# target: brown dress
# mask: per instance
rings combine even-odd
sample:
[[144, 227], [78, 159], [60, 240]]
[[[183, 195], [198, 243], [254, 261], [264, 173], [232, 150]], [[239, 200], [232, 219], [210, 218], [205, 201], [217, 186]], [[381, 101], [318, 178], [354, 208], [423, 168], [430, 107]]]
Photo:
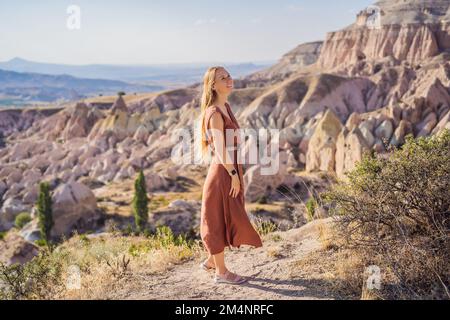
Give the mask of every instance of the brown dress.
[[[257, 247], [262, 247], [262, 242], [260, 236], [254, 228], [250, 221], [245, 209], [245, 203], [242, 164], [237, 164], [237, 148], [234, 148], [234, 165], [239, 175], [241, 186], [238, 196], [235, 198], [230, 195], [231, 183], [232, 179], [223, 164], [211, 162], [203, 188], [201, 214], [200, 232], [202, 241], [208, 252], [212, 255], [221, 253], [227, 245], [231, 251], [233, 246], [239, 248], [243, 244], [251, 245]], [[239, 125], [231, 110], [230, 106], [226, 102], [229, 118], [225, 116], [217, 106], [211, 106], [207, 108], [205, 116], [205, 128], [210, 129], [209, 122], [211, 117], [215, 112], [219, 112], [222, 116], [224, 121], [224, 141], [225, 139], [225, 129], [238, 129]], [[207, 133], [208, 145], [214, 151], [214, 147], [212, 137]], [[234, 146], [236, 147], [238, 142], [237, 136], [234, 140]]]

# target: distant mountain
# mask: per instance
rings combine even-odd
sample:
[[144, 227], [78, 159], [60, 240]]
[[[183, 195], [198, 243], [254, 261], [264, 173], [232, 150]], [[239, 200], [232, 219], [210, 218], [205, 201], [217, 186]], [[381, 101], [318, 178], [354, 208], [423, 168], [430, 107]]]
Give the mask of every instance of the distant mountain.
[[18, 72], [39, 73], [54, 75], [67, 74], [75, 77], [86, 78], [117, 80], [129, 82], [136, 82], [154, 85], [159, 85], [167, 87], [177, 87], [191, 84], [200, 81], [204, 73], [209, 66], [216, 64], [224, 65], [235, 78], [247, 75], [263, 69], [272, 64], [269, 60], [259, 63], [195, 63], [173, 64], [149, 65], [104, 65], [100, 64], [82, 65], [74, 65], [43, 63], [30, 61], [20, 58], [14, 58], [5, 62], [0, 62], [0, 69]]
[[68, 75], [53, 75], [34, 73], [22, 73], [0, 69], [0, 105], [15, 105], [21, 102], [53, 102], [59, 100], [71, 101], [90, 96], [95, 96], [100, 94], [107, 95], [114, 94], [119, 91], [132, 92], [149, 92], [165, 89], [161, 86], [137, 85], [115, 80], [91, 79], [78, 78]]

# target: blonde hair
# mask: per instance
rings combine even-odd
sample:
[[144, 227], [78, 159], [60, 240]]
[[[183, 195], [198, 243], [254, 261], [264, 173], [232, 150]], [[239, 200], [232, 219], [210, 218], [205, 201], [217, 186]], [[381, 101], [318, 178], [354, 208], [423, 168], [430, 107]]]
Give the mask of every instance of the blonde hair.
[[201, 151], [202, 159], [206, 155], [208, 146], [207, 144], [206, 133], [205, 116], [207, 108], [212, 105], [216, 98], [217, 94], [212, 88], [215, 82], [216, 71], [224, 67], [220, 66], [214, 66], [209, 68], [208, 68], [204, 75], [203, 80], [203, 91], [202, 93], [200, 110], [201, 110], [200, 118], [201, 124], [200, 122], [201, 138]]

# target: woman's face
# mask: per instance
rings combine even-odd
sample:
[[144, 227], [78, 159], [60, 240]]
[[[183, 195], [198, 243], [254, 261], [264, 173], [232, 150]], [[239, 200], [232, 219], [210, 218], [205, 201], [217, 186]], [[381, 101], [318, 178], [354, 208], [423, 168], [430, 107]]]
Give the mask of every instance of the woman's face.
[[217, 70], [216, 71], [215, 78], [215, 82], [213, 88], [216, 91], [220, 94], [225, 94], [227, 95], [232, 91], [233, 87], [233, 80], [230, 75], [225, 69], [221, 68]]

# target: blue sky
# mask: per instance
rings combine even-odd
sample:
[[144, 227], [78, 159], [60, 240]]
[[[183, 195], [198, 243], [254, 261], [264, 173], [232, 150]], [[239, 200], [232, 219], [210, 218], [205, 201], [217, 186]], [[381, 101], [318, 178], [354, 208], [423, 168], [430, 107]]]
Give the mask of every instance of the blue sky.
[[[285, 53], [300, 43], [325, 39], [326, 32], [337, 30], [353, 23], [357, 12], [375, 2], [371, 0], [289, 0], [266, 1], [246, 0], [211, 1], [201, 0], [130, 0], [126, 1], [76, 0], [39, 0], [1, 0], [0, 5], [0, 62], [16, 57], [43, 62], [75, 64], [103, 63], [112, 64], [151, 64], [209, 62], [237, 62], [277, 60]], [[69, 30], [66, 25], [69, 15], [66, 8], [70, 5], [78, 5], [81, 10], [81, 30]]]

